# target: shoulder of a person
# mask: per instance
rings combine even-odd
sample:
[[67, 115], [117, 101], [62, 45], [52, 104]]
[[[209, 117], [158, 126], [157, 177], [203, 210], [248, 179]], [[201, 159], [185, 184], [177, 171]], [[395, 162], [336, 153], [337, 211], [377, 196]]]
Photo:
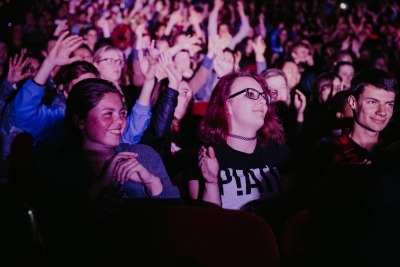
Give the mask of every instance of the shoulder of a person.
[[125, 151], [139, 153], [153, 153], [157, 154], [157, 153], [153, 148], [148, 145], [144, 144], [135, 144], [125, 143], [121, 143], [114, 149], [118, 152], [123, 152]]

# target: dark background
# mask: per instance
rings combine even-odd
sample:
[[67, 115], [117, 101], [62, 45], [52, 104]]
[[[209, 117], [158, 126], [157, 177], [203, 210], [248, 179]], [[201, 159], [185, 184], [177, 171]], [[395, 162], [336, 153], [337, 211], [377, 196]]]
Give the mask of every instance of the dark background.
[[14, 23], [15, 21], [19, 21], [23, 20], [24, 15], [29, 8], [32, 7], [34, 1], [32, 0], [0, 0], [0, 34], [3, 35], [5, 34], [5, 31], [7, 31], [9, 27], [9, 23]]

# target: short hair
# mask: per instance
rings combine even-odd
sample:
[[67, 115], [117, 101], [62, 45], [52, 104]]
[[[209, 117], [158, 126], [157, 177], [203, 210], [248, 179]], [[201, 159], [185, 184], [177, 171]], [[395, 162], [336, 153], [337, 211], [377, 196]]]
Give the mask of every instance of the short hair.
[[81, 140], [81, 134], [75, 123], [77, 119], [85, 119], [87, 116], [90, 110], [97, 106], [100, 101], [106, 94], [113, 93], [119, 95], [122, 100], [122, 95], [115, 85], [115, 84], [107, 80], [99, 78], [87, 78], [89, 79], [84, 79], [75, 84], [72, 89], [68, 96], [66, 103], [66, 125], [69, 131], [70, 137], [76, 139]]
[[261, 76], [266, 80], [272, 77], [282, 76], [284, 78], [286, 85], [288, 85], [288, 81], [286, 75], [282, 69], [276, 68], [265, 69], [261, 74]]
[[354, 71], [355, 70], [355, 66], [354, 63], [347, 61], [341, 61], [337, 62], [337, 63], [334, 68], [334, 72], [339, 73], [339, 69], [343, 66], [349, 66], [353, 67]]
[[351, 81], [351, 94], [357, 99], [363, 93], [365, 86], [371, 85], [380, 89], [387, 91], [394, 92], [397, 96], [398, 90], [398, 85], [396, 80], [388, 73], [380, 69], [376, 68], [370, 68], [359, 72], [355, 74]]
[[342, 79], [337, 73], [333, 72], [324, 72], [320, 74], [319, 74], [315, 80], [312, 86], [309, 101], [309, 103], [315, 105], [319, 105], [319, 98], [321, 94], [321, 85], [327, 82], [328, 82], [332, 83], [335, 78], [341, 79], [339, 80], [342, 81]]
[[[269, 95], [270, 92], [263, 77], [256, 73], [251, 71], [233, 71], [221, 77], [215, 87], [209, 99], [206, 111], [200, 123], [199, 130], [199, 135], [202, 141], [207, 143], [210, 142], [218, 144], [226, 144], [226, 138], [229, 133], [229, 126], [226, 103], [228, 99], [232, 85], [236, 79], [243, 77], [249, 77], [255, 79], [260, 84], [263, 91]], [[280, 143], [284, 142], [284, 132], [283, 127], [276, 113], [274, 105], [269, 105], [268, 110], [264, 119], [264, 125], [257, 131], [257, 137], [261, 144], [265, 145], [270, 139]]]
[[110, 45], [106, 44], [98, 48], [95, 52], [93, 56], [93, 62], [97, 62], [102, 59], [103, 58], [101, 58], [104, 53], [110, 51], [114, 51], [119, 54], [122, 59], [125, 59], [124, 55], [121, 49], [112, 45]]

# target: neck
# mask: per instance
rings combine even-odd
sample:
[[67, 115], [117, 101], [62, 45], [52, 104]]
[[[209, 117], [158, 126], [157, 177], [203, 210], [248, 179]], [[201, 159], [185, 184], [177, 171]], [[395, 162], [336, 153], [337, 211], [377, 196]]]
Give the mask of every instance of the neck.
[[230, 133], [227, 135], [232, 138], [234, 138], [245, 141], [252, 141], [256, 140], [256, 136], [247, 137], [243, 136]]
[[364, 130], [363, 128], [361, 132], [356, 130], [357, 129], [353, 129], [349, 134], [349, 137], [355, 142], [362, 147], [366, 149], [371, 152], [376, 146], [378, 144], [379, 136], [379, 132], [372, 132], [365, 129]]
[[246, 153], [253, 153], [257, 143], [257, 141], [256, 139], [249, 141], [244, 140], [228, 136], [226, 141], [229, 146], [238, 151], [240, 151]]

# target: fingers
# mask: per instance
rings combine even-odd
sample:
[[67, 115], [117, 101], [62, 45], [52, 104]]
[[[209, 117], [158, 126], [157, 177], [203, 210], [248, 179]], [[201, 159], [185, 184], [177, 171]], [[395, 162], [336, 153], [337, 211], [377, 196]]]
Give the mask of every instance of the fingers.
[[172, 57], [170, 53], [168, 52], [164, 52], [160, 54], [159, 59], [160, 65], [161, 65], [163, 69], [167, 71], [169, 67], [174, 67], [173, 64]]
[[70, 35], [72, 36], [68, 36], [63, 42], [63, 44], [67, 46], [71, 50], [73, 51], [79, 47], [83, 42], [83, 38], [81, 36], [77, 35]]
[[67, 35], [68, 37], [69, 31], [66, 31], [62, 33], [59, 37], [56, 42], [55, 47], [59, 47], [65, 38]]
[[209, 158], [214, 159], [215, 159], [215, 153], [214, 149], [210, 146], [209, 148], [208, 146], [207, 153], [209, 157]]

